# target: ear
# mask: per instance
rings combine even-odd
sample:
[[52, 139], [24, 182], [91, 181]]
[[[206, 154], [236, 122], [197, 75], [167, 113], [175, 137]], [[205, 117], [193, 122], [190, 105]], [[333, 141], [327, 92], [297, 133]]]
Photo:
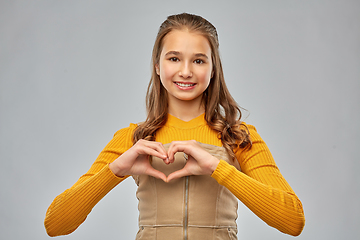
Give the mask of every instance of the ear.
[[160, 74], [159, 64], [155, 64], [155, 67], [157, 75], [161, 75]]

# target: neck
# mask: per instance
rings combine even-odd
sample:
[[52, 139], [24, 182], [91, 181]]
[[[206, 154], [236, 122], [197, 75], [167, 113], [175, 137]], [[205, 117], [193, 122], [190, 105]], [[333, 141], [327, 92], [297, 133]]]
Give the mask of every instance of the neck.
[[183, 120], [184, 121], [189, 121], [199, 116], [204, 113], [205, 110], [203, 105], [201, 101], [202, 100], [201, 96], [199, 99], [195, 99], [192, 101], [179, 101], [175, 102], [169, 101], [169, 104], [168, 113], [179, 119]]

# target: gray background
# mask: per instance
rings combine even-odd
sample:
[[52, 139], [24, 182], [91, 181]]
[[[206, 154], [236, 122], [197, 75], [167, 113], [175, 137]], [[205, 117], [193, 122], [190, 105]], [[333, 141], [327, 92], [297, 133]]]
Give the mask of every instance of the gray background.
[[[0, 239], [48, 239], [43, 224], [46, 209], [55, 197], [74, 183], [88, 169], [99, 153], [117, 130], [145, 119], [144, 97], [150, 74], [150, 60], [152, 47], [158, 27], [168, 15], [186, 11], [204, 16], [217, 27], [220, 38], [220, 47], [226, 79], [231, 92], [239, 104], [248, 110], [245, 121], [255, 126], [270, 148], [280, 169], [303, 203], [306, 217], [305, 229], [298, 239], [354, 239], [359, 236], [360, 215], [359, 202], [360, 193], [359, 160], [358, 150], [360, 141], [358, 120], [360, 116], [360, 1], [291, 0], [259, 1], [79, 1], [2, 1], [0, 3], [0, 176]], [[93, 210], [83, 225], [65, 239], [133, 239], [137, 231], [137, 204], [134, 180], [127, 179], [107, 195]], [[289, 239], [293, 238], [269, 227], [240, 203], [239, 214], [239, 239]]]

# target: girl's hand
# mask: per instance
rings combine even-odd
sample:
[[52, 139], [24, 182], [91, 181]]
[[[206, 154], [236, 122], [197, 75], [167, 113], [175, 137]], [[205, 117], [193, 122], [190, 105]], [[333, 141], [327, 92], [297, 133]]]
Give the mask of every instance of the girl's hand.
[[149, 161], [149, 156], [154, 156], [164, 160], [165, 164], [169, 164], [169, 160], [167, 156], [167, 152], [161, 143], [152, 141], [149, 141], [141, 139], [136, 143], [128, 150], [120, 156], [113, 162], [109, 164], [109, 168], [114, 174], [118, 176], [133, 175], [141, 175], [143, 174], [152, 176], [166, 181], [166, 175], [159, 171], [154, 169], [151, 165]]
[[169, 161], [170, 163], [174, 162], [174, 156], [176, 152], [183, 152], [188, 155], [187, 163], [185, 165], [183, 169], [174, 172], [170, 174], [167, 178], [167, 182], [168, 182], [174, 179], [180, 178], [184, 176], [195, 175], [211, 175], [216, 168], [220, 161], [220, 160], [213, 156], [202, 148], [199, 143], [194, 140], [188, 141], [176, 141], [172, 142], [168, 150]]

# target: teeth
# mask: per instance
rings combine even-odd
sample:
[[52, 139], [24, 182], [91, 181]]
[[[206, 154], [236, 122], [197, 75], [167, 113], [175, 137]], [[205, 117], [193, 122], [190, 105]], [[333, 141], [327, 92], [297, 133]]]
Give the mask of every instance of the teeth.
[[179, 83], [175, 83], [178, 85], [182, 87], [188, 87], [196, 85], [194, 84], [189, 84]]

